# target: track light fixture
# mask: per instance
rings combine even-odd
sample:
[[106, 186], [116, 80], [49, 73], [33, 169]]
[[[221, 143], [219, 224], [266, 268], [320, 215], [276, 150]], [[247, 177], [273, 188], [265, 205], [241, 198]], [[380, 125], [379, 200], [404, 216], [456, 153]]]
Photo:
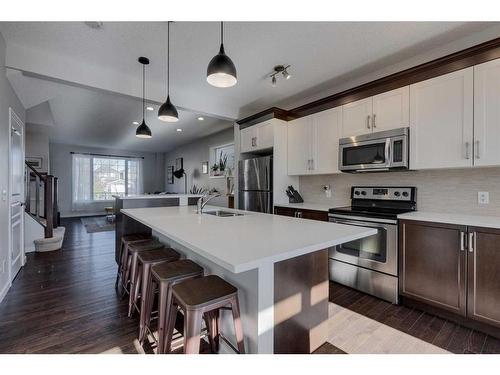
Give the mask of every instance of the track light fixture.
[[285, 65], [287, 66], [281, 65], [277, 65], [273, 68], [273, 72], [274, 73], [270, 74], [271, 82], [272, 86], [275, 87], [277, 83], [277, 78], [275, 77], [281, 73], [286, 80], [290, 79], [291, 75], [288, 71], [288, 69], [292, 66], [290, 65]]

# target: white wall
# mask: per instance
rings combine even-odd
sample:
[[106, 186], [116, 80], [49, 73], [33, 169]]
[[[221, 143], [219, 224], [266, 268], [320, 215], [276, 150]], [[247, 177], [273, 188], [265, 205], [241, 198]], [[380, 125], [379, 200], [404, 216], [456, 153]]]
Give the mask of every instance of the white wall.
[[[209, 160], [209, 149], [212, 147], [232, 143], [234, 142], [234, 129], [230, 128], [221, 132], [209, 136], [187, 145], [182, 146], [177, 149], [165, 154], [165, 171], [168, 166], [175, 165], [175, 159], [179, 157], [183, 158], [184, 171], [186, 171], [188, 182], [188, 192], [193, 185], [209, 188], [216, 188], [223, 196], [212, 200], [211, 204], [227, 207], [227, 199], [224, 195], [226, 192], [226, 178], [209, 178], [209, 174], [202, 174], [202, 163]], [[184, 193], [184, 179], [174, 179], [174, 184], [168, 184], [165, 178], [165, 187], [166, 191], [171, 192]]]
[[9, 138], [10, 134], [9, 127], [9, 106], [13, 109], [24, 122], [25, 118], [25, 110], [13, 90], [6, 78], [5, 63], [5, 41], [0, 33], [0, 301], [3, 299], [10, 285], [8, 270], [8, 199], [8, 187], [9, 167], [8, 162], [9, 158], [8, 151]]
[[104, 207], [111, 206], [110, 202], [99, 203], [92, 205], [89, 210], [76, 212], [72, 211], [72, 157], [71, 152], [84, 153], [90, 153], [139, 157], [143, 157], [144, 192], [147, 193], [164, 190], [165, 169], [164, 164], [164, 155], [161, 153], [152, 153], [121, 150], [94, 148], [80, 146], [50, 143], [50, 158], [51, 174], [59, 178], [59, 198], [58, 200], [61, 217], [93, 215], [100, 215], [104, 214]]
[[25, 134], [25, 154], [26, 158], [31, 157], [42, 157], [42, 167], [40, 171], [50, 173], [49, 143], [49, 138], [47, 134], [44, 134], [35, 130], [32, 130], [28, 128]]

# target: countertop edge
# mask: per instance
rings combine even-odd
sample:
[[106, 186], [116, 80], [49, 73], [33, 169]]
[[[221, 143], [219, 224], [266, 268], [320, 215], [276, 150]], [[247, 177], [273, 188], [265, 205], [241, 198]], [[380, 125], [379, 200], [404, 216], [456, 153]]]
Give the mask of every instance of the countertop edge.
[[500, 217], [490, 216], [460, 214], [416, 211], [417, 212], [406, 213], [398, 215], [398, 219], [419, 221], [423, 221], [457, 225], [474, 226], [498, 229], [500, 229]]
[[300, 209], [318, 211], [325, 212], [329, 212], [329, 210], [333, 207], [318, 203], [307, 202], [303, 202], [305, 203], [275, 203], [273, 207], [293, 208]]

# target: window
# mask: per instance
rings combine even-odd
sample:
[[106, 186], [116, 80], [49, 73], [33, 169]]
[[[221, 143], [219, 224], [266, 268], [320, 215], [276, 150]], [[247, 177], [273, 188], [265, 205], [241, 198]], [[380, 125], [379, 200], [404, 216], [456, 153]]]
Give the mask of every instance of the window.
[[222, 177], [226, 176], [231, 175], [234, 168], [234, 144], [227, 144], [210, 148], [210, 177]]
[[110, 157], [106, 157], [94, 155], [73, 154], [73, 203], [83, 203], [105, 201], [113, 200], [113, 195], [123, 196], [141, 194], [142, 192], [142, 159]]

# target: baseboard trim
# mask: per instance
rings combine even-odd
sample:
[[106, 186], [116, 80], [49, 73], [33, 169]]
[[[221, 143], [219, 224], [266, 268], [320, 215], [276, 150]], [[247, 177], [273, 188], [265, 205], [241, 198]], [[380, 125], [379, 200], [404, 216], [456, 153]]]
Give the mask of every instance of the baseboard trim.
[[4, 287], [0, 292], [0, 302], [1, 304], [3, 300], [11, 286], [11, 283], [7, 283]]

